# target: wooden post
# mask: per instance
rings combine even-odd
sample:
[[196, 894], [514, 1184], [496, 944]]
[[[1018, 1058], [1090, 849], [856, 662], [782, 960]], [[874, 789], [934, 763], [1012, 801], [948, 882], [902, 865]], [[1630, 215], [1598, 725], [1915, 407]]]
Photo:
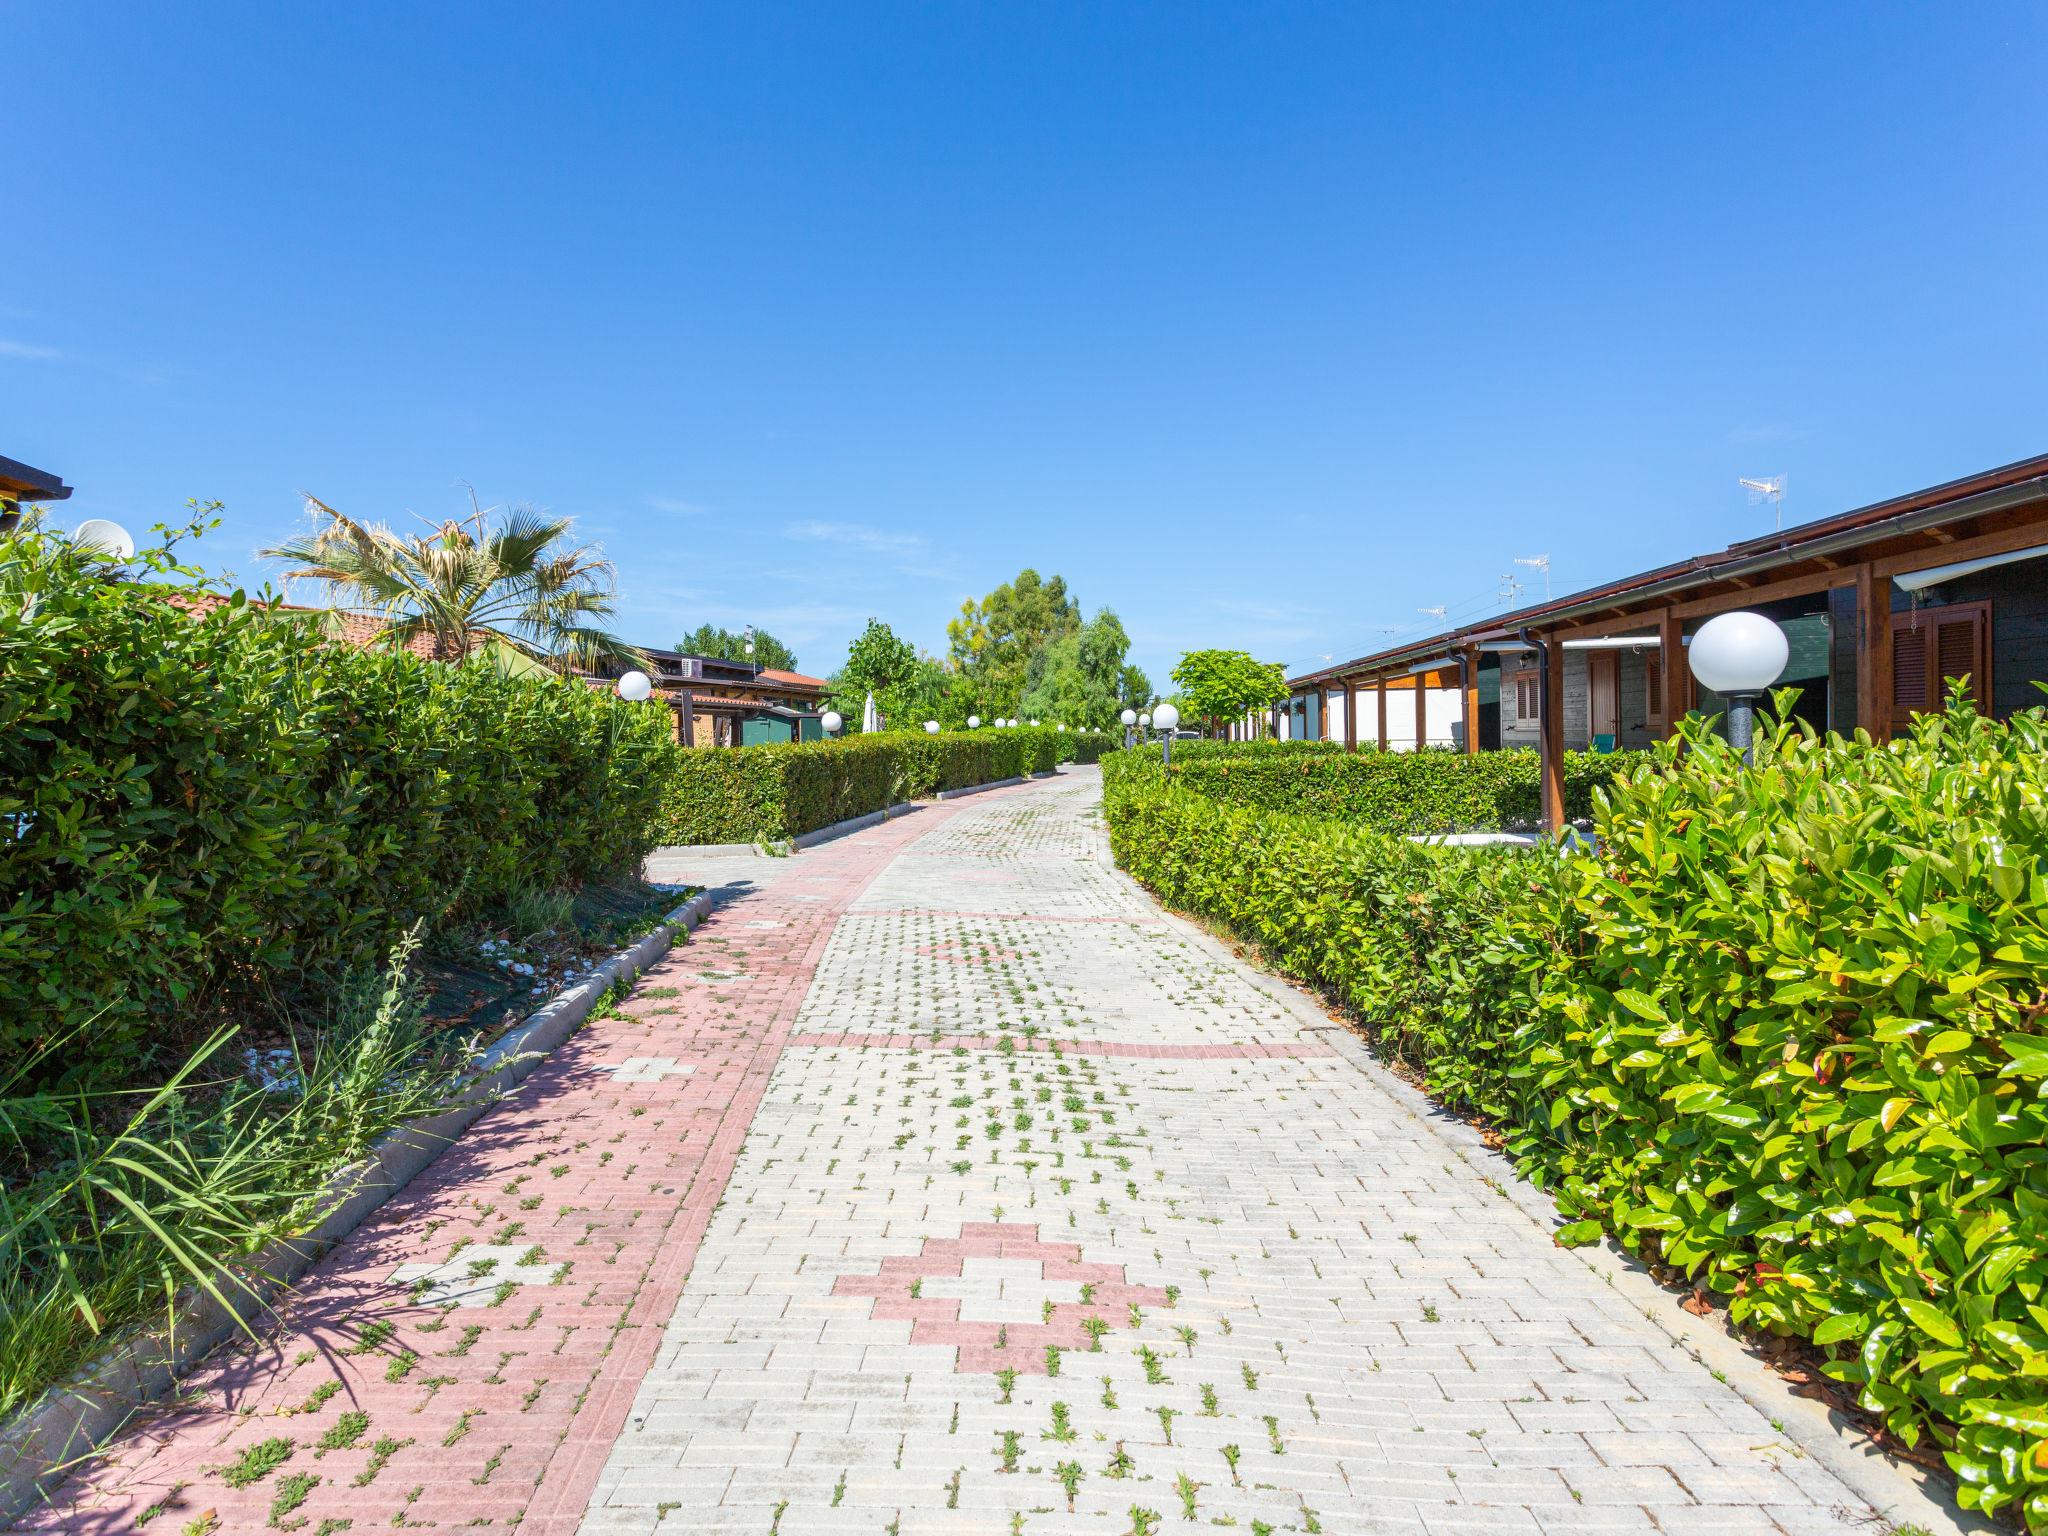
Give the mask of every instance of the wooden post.
[[1388, 746], [1387, 693], [1385, 676], [1376, 679], [1377, 701], [1377, 743], [1380, 750], [1385, 751]]
[[1476, 755], [1480, 750], [1480, 706], [1478, 680], [1480, 657], [1476, 648], [1468, 648], [1461, 656], [1461, 697], [1465, 734], [1465, 751], [1467, 755]]
[[1676, 735], [1678, 723], [1693, 706], [1692, 679], [1683, 638], [1683, 621], [1674, 608], [1665, 608], [1659, 616], [1660, 645], [1659, 650], [1660, 681], [1667, 736]]
[[1358, 700], [1358, 691], [1348, 678], [1343, 685], [1345, 705], [1345, 748], [1347, 752], [1355, 753], [1358, 745], [1356, 715]]
[[1414, 674], [1415, 706], [1415, 751], [1420, 752], [1427, 745], [1427, 724], [1426, 703], [1428, 690], [1425, 685], [1429, 674]]
[[1565, 828], [1564, 772], [1564, 649], [1558, 635], [1553, 631], [1545, 640], [1540, 707], [1540, 743], [1542, 803], [1545, 829], [1554, 836]]
[[1318, 687], [1318, 739], [1328, 739], [1329, 735], [1328, 709], [1329, 703], [1329, 692], [1326, 684]]
[[1856, 569], [1857, 634], [1856, 659], [1857, 678], [1857, 723], [1875, 742], [1889, 740], [1893, 691], [1893, 660], [1889, 577], [1879, 575], [1871, 564], [1865, 563]]

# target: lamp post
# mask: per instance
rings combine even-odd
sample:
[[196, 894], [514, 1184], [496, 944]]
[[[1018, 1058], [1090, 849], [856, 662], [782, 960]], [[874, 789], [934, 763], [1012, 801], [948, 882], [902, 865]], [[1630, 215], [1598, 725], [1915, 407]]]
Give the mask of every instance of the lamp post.
[[[629, 669], [615, 681], [615, 693], [620, 700], [630, 704], [644, 702], [652, 696], [652, 682], [648, 674], [637, 669]], [[615, 752], [620, 719], [620, 712], [612, 709], [609, 713], [604, 781], [599, 785], [597, 811], [600, 818], [611, 775], [612, 760]]]
[[1153, 713], [1153, 723], [1163, 734], [1164, 765], [1170, 768], [1171, 752], [1175, 729], [1179, 721], [1178, 708], [1170, 703], [1161, 703]]
[[1133, 733], [1138, 721], [1138, 714], [1134, 709], [1124, 708], [1119, 717], [1124, 727], [1124, 746], [1126, 750], [1132, 748], [1134, 737]]
[[837, 711], [827, 710], [821, 718], [821, 726], [828, 737], [836, 737], [841, 731], [843, 724], [843, 718]]
[[1755, 698], [1782, 675], [1790, 650], [1783, 629], [1764, 616], [1747, 610], [1718, 614], [1700, 627], [1688, 646], [1688, 664], [1696, 680], [1728, 701], [1728, 739], [1742, 754], [1746, 764], [1753, 759], [1753, 714]]

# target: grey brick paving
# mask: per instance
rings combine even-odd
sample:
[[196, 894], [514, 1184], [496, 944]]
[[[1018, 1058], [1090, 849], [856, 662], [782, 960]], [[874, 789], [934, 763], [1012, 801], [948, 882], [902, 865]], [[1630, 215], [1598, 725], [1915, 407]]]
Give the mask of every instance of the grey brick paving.
[[[977, 800], [908, 846], [840, 918], [665, 1337], [586, 1513], [583, 1532], [1121, 1533], [1205, 1525], [1255, 1533], [1808, 1533], [1869, 1528], [1870, 1510], [1534, 1225], [1372, 1079], [1304, 1035], [1241, 965], [1163, 916], [1110, 868], [1091, 771]], [[718, 878], [802, 891], [805, 861], [722, 856]], [[1093, 1305], [1100, 1342], [1047, 1353], [1040, 1342]]]

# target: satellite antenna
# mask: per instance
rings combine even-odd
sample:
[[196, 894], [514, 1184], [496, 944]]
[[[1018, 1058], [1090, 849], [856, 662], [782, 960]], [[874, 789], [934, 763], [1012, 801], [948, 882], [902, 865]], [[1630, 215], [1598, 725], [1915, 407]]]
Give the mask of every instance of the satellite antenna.
[[1737, 483], [1749, 492], [1748, 503], [1753, 506], [1768, 499], [1774, 507], [1774, 522], [1777, 529], [1782, 531], [1782, 504], [1787, 478], [1783, 473], [1774, 476], [1759, 478], [1741, 477]]
[[1545, 602], [1551, 600], [1550, 574], [1551, 557], [1548, 553], [1531, 557], [1514, 557], [1514, 564], [1538, 570], [1543, 573], [1545, 589]]

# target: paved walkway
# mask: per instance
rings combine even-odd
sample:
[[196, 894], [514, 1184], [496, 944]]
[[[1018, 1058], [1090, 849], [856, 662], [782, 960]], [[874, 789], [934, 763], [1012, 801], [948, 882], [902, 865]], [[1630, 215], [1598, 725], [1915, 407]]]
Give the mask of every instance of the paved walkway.
[[1868, 1529], [1860, 1502], [1535, 1226], [1377, 1080], [1336, 1054], [1240, 962], [1155, 907], [1108, 866], [1091, 771], [919, 812], [787, 860], [728, 858], [656, 871], [720, 884], [728, 901], [694, 941], [650, 973], [622, 1016], [593, 1022], [404, 1196], [317, 1269], [276, 1340], [206, 1371], [183, 1406], [136, 1431], [31, 1528], [130, 1532], [152, 1504], [169, 1505], [147, 1528], [331, 1532], [418, 1525], [560, 1533], [1163, 1533], [1195, 1523], [1247, 1532], [1814, 1532]]

